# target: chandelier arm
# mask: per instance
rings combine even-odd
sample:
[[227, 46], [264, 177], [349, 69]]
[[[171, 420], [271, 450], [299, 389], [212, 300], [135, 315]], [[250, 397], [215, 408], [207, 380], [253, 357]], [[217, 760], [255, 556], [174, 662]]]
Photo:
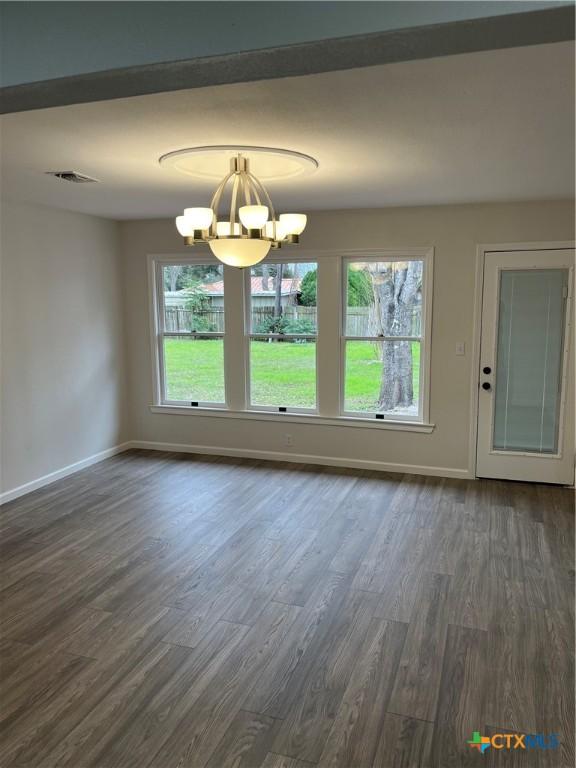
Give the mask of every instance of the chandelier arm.
[[223, 191], [228, 182], [235, 173], [231, 172], [226, 175], [217, 188], [215, 192], [212, 197], [210, 206], [216, 213], [222, 196]]
[[262, 201], [257, 186], [253, 182], [254, 177], [248, 171], [247, 174], [246, 181], [254, 197], [257, 205], [262, 205]]
[[[276, 217], [275, 210], [270, 197], [265, 188], [260, 181], [256, 177], [249, 173], [250, 179], [254, 187], [262, 192], [264, 198], [267, 202], [269, 207], [272, 214], [271, 221], [276, 222]], [[274, 232], [276, 227], [275, 223], [274, 224]]]
[[212, 234], [216, 236], [216, 224], [218, 217], [218, 211], [222, 195], [225, 188], [227, 184], [230, 179], [234, 174], [234, 172], [230, 172], [230, 173], [226, 175], [216, 190], [211, 200], [210, 206], [214, 213], [212, 227]]
[[233, 235], [234, 233], [234, 225], [236, 222], [236, 212], [238, 192], [240, 184], [240, 174], [235, 174], [234, 183], [233, 183], [231, 200], [230, 211], [230, 234]]
[[242, 172], [240, 175], [240, 189], [242, 196], [244, 200], [244, 205], [250, 205], [250, 190], [246, 186], [246, 180]]
[[245, 173], [243, 173], [240, 175], [242, 187], [242, 191], [245, 205], [251, 205], [251, 193], [249, 184], [247, 181]]

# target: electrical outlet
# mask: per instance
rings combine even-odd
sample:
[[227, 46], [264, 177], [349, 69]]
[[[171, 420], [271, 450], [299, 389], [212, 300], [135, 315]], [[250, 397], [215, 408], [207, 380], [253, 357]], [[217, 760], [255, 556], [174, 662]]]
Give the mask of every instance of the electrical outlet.
[[284, 440], [286, 448], [287, 447], [292, 447], [294, 443], [293, 442], [293, 436], [290, 434], [286, 433], [284, 436]]
[[463, 342], [457, 342], [455, 348], [455, 354], [458, 356], [465, 356], [465, 343]]

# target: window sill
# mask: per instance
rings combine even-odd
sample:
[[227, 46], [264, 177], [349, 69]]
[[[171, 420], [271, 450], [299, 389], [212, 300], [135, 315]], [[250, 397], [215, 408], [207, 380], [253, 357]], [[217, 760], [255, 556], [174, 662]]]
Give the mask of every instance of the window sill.
[[291, 423], [314, 424], [325, 426], [350, 427], [423, 433], [432, 433], [436, 425], [429, 423], [396, 420], [398, 419], [380, 420], [348, 416], [332, 417], [325, 417], [314, 414], [282, 413], [267, 411], [233, 411], [220, 408], [182, 406], [169, 405], [151, 405], [149, 411], [160, 414], [196, 416]]

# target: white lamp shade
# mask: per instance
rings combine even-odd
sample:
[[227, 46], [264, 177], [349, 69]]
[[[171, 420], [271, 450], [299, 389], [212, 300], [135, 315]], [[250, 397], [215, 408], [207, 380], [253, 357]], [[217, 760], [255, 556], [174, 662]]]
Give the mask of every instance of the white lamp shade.
[[209, 245], [216, 258], [227, 265], [237, 267], [248, 267], [257, 264], [265, 258], [270, 249], [270, 243], [259, 239], [233, 239], [223, 238], [209, 241]]
[[[226, 237], [230, 236], [231, 232], [231, 226], [229, 221], [218, 221], [216, 225], [216, 231], [218, 237]], [[232, 234], [237, 235], [241, 235], [241, 227], [239, 223], [234, 223], [232, 231]]]
[[176, 217], [175, 221], [177, 230], [182, 237], [192, 236], [194, 227], [193, 227], [188, 219], [183, 215]]
[[268, 220], [268, 207], [261, 205], [247, 205], [239, 208], [239, 216], [242, 223], [246, 229], [262, 229]]
[[279, 221], [270, 221], [265, 224], [264, 230], [266, 237], [272, 238], [277, 241], [281, 241], [286, 237], [286, 233], [285, 228]]
[[286, 235], [299, 235], [304, 231], [307, 221], [307, 216], [304, 214], [288, 213], [280, 215], [280, 222], [284, 227]]
[[184, 211], [184, 216], [187, 221], [191, 225], [192, 229], [205, 230], [211, 226], [213, 218], [213, 212], [211, 208], [203, 208], [197, 207], [195, 208], [186, 208]]

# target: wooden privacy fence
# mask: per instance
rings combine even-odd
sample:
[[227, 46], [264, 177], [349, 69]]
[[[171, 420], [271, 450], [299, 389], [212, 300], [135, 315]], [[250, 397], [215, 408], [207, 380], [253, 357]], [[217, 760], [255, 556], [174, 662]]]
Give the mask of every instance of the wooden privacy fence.
[[[192, 330], [218, 332], [224, 332], [224, 309], [212, 309], [195, 311], [177, 307], [165, 307], [165, 332], [188, 332]], [[347, 334], [354, 336], [361, 336], [370, 334], [369, 323], [369, 307], [349, 307], [347, 314]], [[283, 316], [288, 320], [292, 321], [297, 320], [308, 321], [316, 327], [317, 307], [290, 305], [283, 308]], [[270, 306], [264, 307], [253, 307], [251, 312], [253, 328], [274, 317], [274, 308]]]
[[224, 332], [224, 309], [194, 311], [177, 307], [165, 307], [165, 332], [189, 332], [193, 330], [200, 332], [204, 331], [219, 332]]

